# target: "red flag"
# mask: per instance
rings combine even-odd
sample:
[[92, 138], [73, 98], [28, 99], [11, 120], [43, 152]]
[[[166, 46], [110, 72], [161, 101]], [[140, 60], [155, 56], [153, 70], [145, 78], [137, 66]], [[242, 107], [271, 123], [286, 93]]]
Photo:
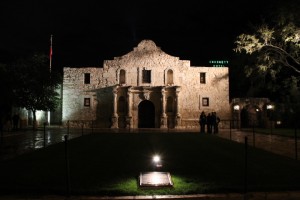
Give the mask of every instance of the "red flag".
[[52, 59], [52, 52], [53, 54], [52, 49], [52, 36], [51, 34], [50, 41], [50, 53], [49, 58]]
[[51, 62], [52, 59], [52, 47], [50, 47], [50, 55], [49, 56]]
[[50, 48], [50, 58], [52, 58], [52, 45]]

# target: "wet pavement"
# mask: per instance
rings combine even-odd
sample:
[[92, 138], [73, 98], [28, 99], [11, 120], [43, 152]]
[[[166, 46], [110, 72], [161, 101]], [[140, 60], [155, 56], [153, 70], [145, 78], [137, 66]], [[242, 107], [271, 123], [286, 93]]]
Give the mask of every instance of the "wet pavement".
[[[161, 129], [130, 129], [132, 130], [124, 129], [86, 129], [88, 128], [67, 129], [66, 127], [54, 126], [44, 128], [42, 127], [35, 131], [28, 129], [7, 132], [3, 132], [0, 137], [0, 160], [9, 159], [25, 153], [49, 146], [50, 145], [65, 141], [64, 135], [68, 135], [68, 139], [79, 137], [85, 134], [111, 132], [127, 132], [129, 131], [133, 133], [146, 132], [161, 132]], [[299, 139], [295, 139], [294, 137], [284, 137], [276, 135], [255, 133], [250, 131], [243, 131], [236, 129], [221, 129], [218, 134], [213, 135], [241, 143], [245, 143], [245, 137], [247, 137], [248, 145], [268, 151], [295, 159], [298, 159], [300, 154]], [[193, 132], [198, 133], [198, 129], [183, 130], [173, 129], [166, 129], [162, 132]]]
[[29, 152], [46, 147], [50, 145], [65, 141], [64, 136], [69, 134], [68, 138], [71, 139], [81, 136], [82, 132], [80, 130], [76, 130], [70, 131], [65, 128], [55, 127], [49, 128], [40, 128], [34, 131], [30, 129], [26, 129], [14, 131], [6, 131], [1, 134], [0, 160], [4, 160], [12, 158], [25, 153]]
[[245, 137], [247, 137], [248, 145], [250, 146], [254, 146], [255, 148], [259, 148], [273, 153], [299, 160], [300, 151], [299, 144], [300, 144], [299, 139], [298, 139], [294, 137], [287, 137], [271, 134], [256, 133], [251, 131], [243, 131], [234, 129], [230, 134], [230, 130], [224, 130], [219, 132], [218, 136], [227, 139], [235, 141], [241, 143], [245, 143]]

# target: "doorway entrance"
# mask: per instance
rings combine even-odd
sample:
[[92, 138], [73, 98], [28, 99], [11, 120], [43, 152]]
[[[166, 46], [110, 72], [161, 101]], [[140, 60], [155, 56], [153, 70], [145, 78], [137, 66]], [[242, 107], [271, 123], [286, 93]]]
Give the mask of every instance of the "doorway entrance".
[[145, 100], [141, 102], [138, 107], [138, 128], [155, 128], [155, 108], [154, 104], [150, 101], [149, 100]]

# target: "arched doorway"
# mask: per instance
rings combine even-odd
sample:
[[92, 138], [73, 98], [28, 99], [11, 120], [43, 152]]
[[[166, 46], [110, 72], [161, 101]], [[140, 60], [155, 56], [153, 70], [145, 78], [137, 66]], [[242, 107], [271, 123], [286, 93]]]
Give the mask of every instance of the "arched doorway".
[[248, 104], [250, 105], [246, 105], [241, 111], [241, 116], [240, 114], [241, 120], [241, 127], [244, 128], [257, 127], [261, 127], [262, 125], [262, 119], [261, 114], [262, 116], [261, 109], [256, 105]]
[[141, 102], [138, 107], [138, 128], [155, 128], [155, 109], [154, 105], [151, 101], [147, 100], [145, 100]]

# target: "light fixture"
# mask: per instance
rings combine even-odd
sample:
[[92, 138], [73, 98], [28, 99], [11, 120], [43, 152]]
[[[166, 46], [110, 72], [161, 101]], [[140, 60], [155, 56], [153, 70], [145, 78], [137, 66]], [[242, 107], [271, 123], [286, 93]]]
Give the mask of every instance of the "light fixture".
[[275, 107], [271, 104], [268, 104], [266, 108], [269, 110], [274, 108]]
[[234, 105], [233, 109], [234, 107], [234, 110], [238, 111], [240, 108], [240, 106], [238, 105]]
[[157, 163], [158, 162], [160, 161], [160, 157], [158, 155], [154, 155], [156, 156], [153, 156], [153, 162]]
[[161, 159], [159, 155], [154, 155], [153, 158], [153, 162], [155, 167], [158, 168], [162, 167]]

